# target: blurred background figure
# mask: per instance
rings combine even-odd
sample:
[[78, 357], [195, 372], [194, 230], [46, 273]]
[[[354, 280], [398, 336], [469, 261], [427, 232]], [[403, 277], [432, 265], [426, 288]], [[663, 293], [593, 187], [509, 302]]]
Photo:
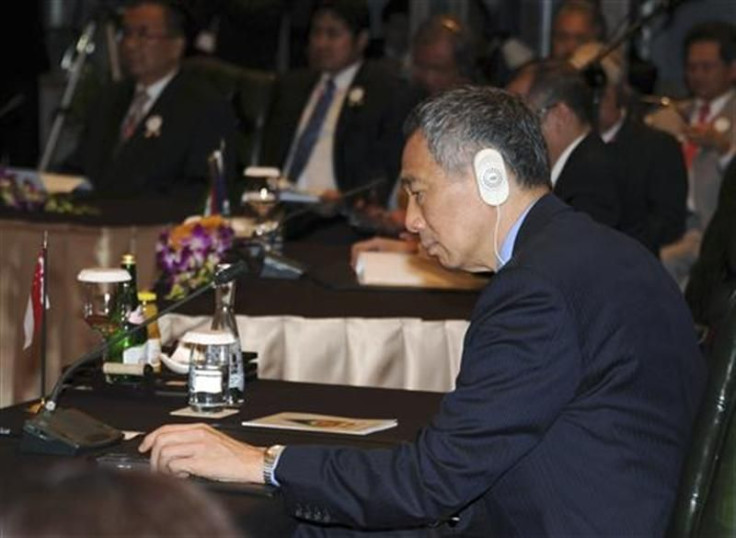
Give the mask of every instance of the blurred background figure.
[[369, 14], [365, 0], [321, 0], [312, 15], [308, 46], [309, 68], [288, 73], [277, 82], [265, 129], [262, 164], [280, 167], [286, 176], [300, 188], [319, 194], [326, 199], [336, 199], [340, 193], [381, 180], [382, 184], [365, 196], [378, 203], [384, 203], [398, 174], [403, 140], [401, 126], [410, 106], [405, 85], [401, 79], [380, 63], [363, 59], [369, 39]]
[[593, 102], [593, 92], [579, 72], [566, 62], [548, 61], [536, 67], [533, 81], [526, 99], [530, 106], [538, 115], [547, 147], [551, 169], [551, 180], [554, 193], [562, 200], [576, 209], [587, 213], [600, 223], [616, 228], [621, 224], [620, 194], [621, 172], [612, 155], [593, 128], [594, 119]]
[[366, 57], [374, 59], [381, 59], [387, 66], [398, 74], [406, 72], [409, 62], [409, 38], [410, 34], [409, 13], [409, 0], [388, 0], [381, 11], [381, 25], [383, 33], [383, 38], [375, 38], [371, 40], [366, 52]]
[[693, 27], [686, 37], [683, 46], [686, 82], [692, 98], [658, 110], [645, 118], [650, 125], [664, 130], [676, 136], [681, 142], [688, 171], [689, 185], [687, 202], [689, 213], [687, 231], [681, 239], [663, 252], [663, 259], [671, 272], [681, 285], [685, 284], [691, 266], [698, 254], [700, 235], [709, 223], [715, 211], [724, 172], [736, 153], [736, 92], [733, 87], [736, 80], [736, 30], [733, 24], [718, 21], [700, 24]]
[[186, 481], [147, 472], [115, 471], [76, 461], [69, 462], [46, 469], [34, 469], [34, 473], [28, 477], [20, 491], [16, 491], [0, 506], [0, 533], [4, 538], [97, 537], [129, 537], [170, 538], [195, 536], [218, 538], [241, 536], [223, 507], [204, 490]]
[[460, 85], [478, 81], [477, 64], [477, 42], [474, 36], [458, 18], [447, 14], [439, 14], [431, 17], [421, 24], [412, 39], [410, 72], [412, 82], [427, 95], [433, 95]]
[[592, 41], [606, 41], [606, 21], [597, 3], [589, 0], [565, 0], [559, 7], [555, 14], [552, 25], [551, 56], [556, 59], [568, 59], [579, 46]]
[[186, 17], [173, 3], [165, 0], [136, 0], [127, 4], [123, 12], [120, 51], [122, 62], [128, 76], [123, 80], [102, 91], [87, 112], [85, 124], [78, 147], [67, 164], [67, 170], [84, 174], [91, 179], [96, 191], [107, 196], [135, 197], [157, 195], [190, 196], [197, 199], [202, 197], [207, 186], [208, 170], [207, 158], [212, 151], [224, 147], [226, 178], [232, 178], [235, 173], [234, 139], [236, 122], [231, 106], [205, 82], [179, 70], [186, 45]]
[[[620, 50], [613, 50], [596, 63], [604, 75], [601, 86], [593, 89], [598, 93], [597, 106], [597, 128], [602, 139], [615, 154], [623, 169], [621, 189], [621, 218], [620, 229], [638, 240], [658, 256], [661, 247], [677, 240], [685, 231], [687, 182], [687, 173], [681, 151], [676, 139], [670, 135], [647, 126], [629, 113], [627, 106], [629, 91], [625, 78], [625, 67]], [[570, 63], [584, 73], [597, 68], [594, 62], [604, 50], [604, 45], [596, 41], [580, 46], [570, 58]]]

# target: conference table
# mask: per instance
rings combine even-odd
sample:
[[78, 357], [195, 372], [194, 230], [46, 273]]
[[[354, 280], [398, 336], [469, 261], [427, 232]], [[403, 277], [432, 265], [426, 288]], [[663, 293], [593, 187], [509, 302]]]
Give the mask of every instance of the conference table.
[[[426, 425], [439, 406], [442, 393], [265, 380], [260, 379], [247, 383], [245, 401], [238, 414], [214, 421], [221, 430], [234, 437], [258, 446], [268, 446], [272, 444], [337, 444], [369, 448], [385, 448], [413, 439], [422, 426]], [[171, 412], [186, 406], [185, 388], [157, 384], [138, 389], [92, 385], [66, 389], [58, 402], [61, 407], [80, 409], [112, 426], [127, 432], [147, 432], [162, 424], [190, 422], [196, 419], [170, 416]], [[352, 532], [340, 527], [322, 527], [298, 521], [286, 514], [277, 490], [249, 486], [235, 486], [197, 481], [198, 485], [206, 488], [224, 504], [247, 537], [329, 536], [360, 536], [372, 533]], [[20, 451], [20, 437], [23, 423], [29, 416], [27, 403], [0, 409], [0, 503], [14, 494], [29, 474], [38, 475], [51, 466], [68, 462], [73, 457], [31, 454]], [[398, 418], [397, 427], [362, 436], [291, 431], [241, 426], [240, 422], [283, 411], [294, 411], [364, 418]], [[116, 446], [74, 457], [93, 465], [100, 454], [119, 453], [136, 454], [139, 437]]]
[[[307, 270], [299, 279], [262, 278], [253, 274], [238, 280], [235, 307], [243, 349], [258, 353], [260, 378], [446, 392], [452, 389], [460, 361], [462, 342], [478, 291], [360, 287], [349, 266], [350, 244], [365, 237], [336, 218], [286, 241], [283, 255], [298, 261]], [[139, 288], [152, 287], [156, 281], [155, 244], [161, 232], [181, 220], [179, 215], [159, 211], [161, 202], [133, 205], [117, 202], [96, 216], [0, 215], [0, 407], [39, 396], [37, 352], [22, 350], [22, 321], [35, 261], [43, 232], [49, 230], [49, 295], [46, 391], [64, 367], [97, 343], [97, 337], [82, 320], [80, 291], [75, 278], [80, 269], [92, 265], [117, 265], [123, 252], [132, 251], [138, 258]], [[209, 292], [159, 322], [165, 343], [176, 342], [187, 330], [208, 326], [214, 309], [214, 293]], [[159, 309], [169, 304], [159, 295]]]

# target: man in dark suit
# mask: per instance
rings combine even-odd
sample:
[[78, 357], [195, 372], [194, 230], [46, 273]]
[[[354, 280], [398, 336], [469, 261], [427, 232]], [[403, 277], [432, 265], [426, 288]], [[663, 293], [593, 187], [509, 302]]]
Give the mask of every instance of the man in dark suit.
[[736, 161], [732, 160], [724, 175], [717, 205], [713, 217], [705, 230], [698, 258], [692, 268], [685, 292], [685, 297], [690, 307], [696, 322], [706, 327], [714, 327], [726, 315], [729, 297], [736, 289]]
[[[597, 127], [602, 139], [612, 149], [623, 170], [621, 189], [621, 220], [619, 229], [643, 243], [658, 257], [662, 246], [675, 242], [685, 232], [687, 185], [687, 172], [679, 143], [671, 135], [649, 127], [632, 116], [625, 107], [627, 90], [623, 72], [623, 60], [618, 52], [614, 51], [603, 58], [599, 63], [605, 77], [597, 89], [599, 96], [597, 115]], [[575, 51], [570, 61], [577, 69], [590, 69], [589, 63], [602, 51], [604, 45], [594, 42], [583, 45]]]
[[205, 425], [183, 424], [163, 427], [147, 436], [139, 450], [150, 450], [153, 469], [221, 479], [278, 483], [288, 511], [307, 521], [375, 529], [432, 526], [435, 535], [514, 537], [661, 536], [665, 531], [704, 380], [704, 364], [697, 347], [690, 315], [680, 293], [659, 263], [637, 242], [572, 210], [549, 192], [549, 172], [544, 141], [536, 118], [517, 97], [492, 88], [461, 88], [438, 95], [418, 107], [408, 121], [401, 179], [410, 194], [406, 225], [444, 266], [472, 271], [495, 270], [496, 274], [479, 298], [467, 332], [455, 390], [445, 396], [438, 414], [413, 442], [390, 449], [367, 450], [321, 446], [272, 446], [266, 450], [242, 444]]
[[587, 213], [599, 222], [617, 228], [621, 221], [621, 205], [619, 189], [622, 182], [621, 171], [611, 154], [593, 128], [593, 101], [592, 91], [577, 71], [566, 63], [550, 61], [539, 65], [533, 71], [533, 80], [526, 98], [540, 118], [543, 133], [552, 165], [551, 176], [554, 193], [562, 200], [576, 209]]
[[321, 0], [312, 15], [308, 47], [309, 69], [288, 73], [277, 82], [272, 107], [267, 120], [264, 135], [262, 164], [281, 167], [285, 175], [299, 187], [332, 198], [343, 192], [380, 180], [384, 182], [375, 193], [379, 202], [384, 202], [398, 174], [402, 144], [401, 124], [409, 108], [408, 97], [401, 79], [383, 65], [362, 59], [368, 40], [369, 13], [364, 0]]
[[208, 176], [208, 157], [212, 151], [225, 146], [226, 177], [233, 178], [235, 171], [234, 149], [235, 117], [229, 105], [205, 83], [179, 71], [185, 44], [183, 15], [165, 0], [138, 0], [126, 6], [123, 17], [121, 56], [130, 78], [103, 91], [89, 112], [80, 144], [70, 163], [72, 169], [76, 168], [90, 178], [97, 192], [107, 196], [200, 195], [205, 192]]

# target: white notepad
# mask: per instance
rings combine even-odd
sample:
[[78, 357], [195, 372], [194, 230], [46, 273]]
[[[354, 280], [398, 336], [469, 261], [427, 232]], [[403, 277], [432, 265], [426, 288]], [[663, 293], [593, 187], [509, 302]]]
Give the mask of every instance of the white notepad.
[[398, 419], [369, 419], [337, 416], [294, 412], [283, 412], [242, 422], [242, 426], [321, 432], [355, 435], [365, 435], [395, 427], [398, 423]]
[[394, 252], [379, 252], [367, 251], [360, 253], [356, 266], [356, 273], [360, 284], [368, 286], [385, 286], [472, 290], [484, 287], [487, 283], [487, 279], [470, 273], [445, 269], [435, 260], [422, 257], [418, 255]]

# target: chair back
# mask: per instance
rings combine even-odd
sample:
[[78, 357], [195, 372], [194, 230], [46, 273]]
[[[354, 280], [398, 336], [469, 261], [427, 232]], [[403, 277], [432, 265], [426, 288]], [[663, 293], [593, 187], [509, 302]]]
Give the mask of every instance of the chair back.
[[691, 445], [683, 466], [678, 493], [667, 536], [671, 538], [694, 538], [707, 535], [701, 532], [704, 508], [712, 500], [712, 491], [717, 470], [721, 467], [723, 456], [728, 448], [727, 437], [734, 437], [731, 457], [736, 458], [736, 426], [730, 427], [736, 400], [736, 294], [731, 294], [726, 315], [714, 329], [712, 342], [707, 352], [709, 372], [707, 383], [693, 430]]
[[239, 122], [239, 136], [237, 152], [239, 165], [243, 167], [257, 165], [262, 142], [263, 131], [271, 101], [272, 91], [276, 78], [275, 74], [265, 71], [244, 68], [215, 58], [200, 56], [185, 58], [182, 69], [200, 76], [223, 94], [232, 105]]
[[736, 413], [732, 413], [728, 426], [723, 448], [716, 462], [712, 483], [704, 504], [698, 524], [697, 535], [701, 537], [718, 538], [731, 538], [736, 536]]

